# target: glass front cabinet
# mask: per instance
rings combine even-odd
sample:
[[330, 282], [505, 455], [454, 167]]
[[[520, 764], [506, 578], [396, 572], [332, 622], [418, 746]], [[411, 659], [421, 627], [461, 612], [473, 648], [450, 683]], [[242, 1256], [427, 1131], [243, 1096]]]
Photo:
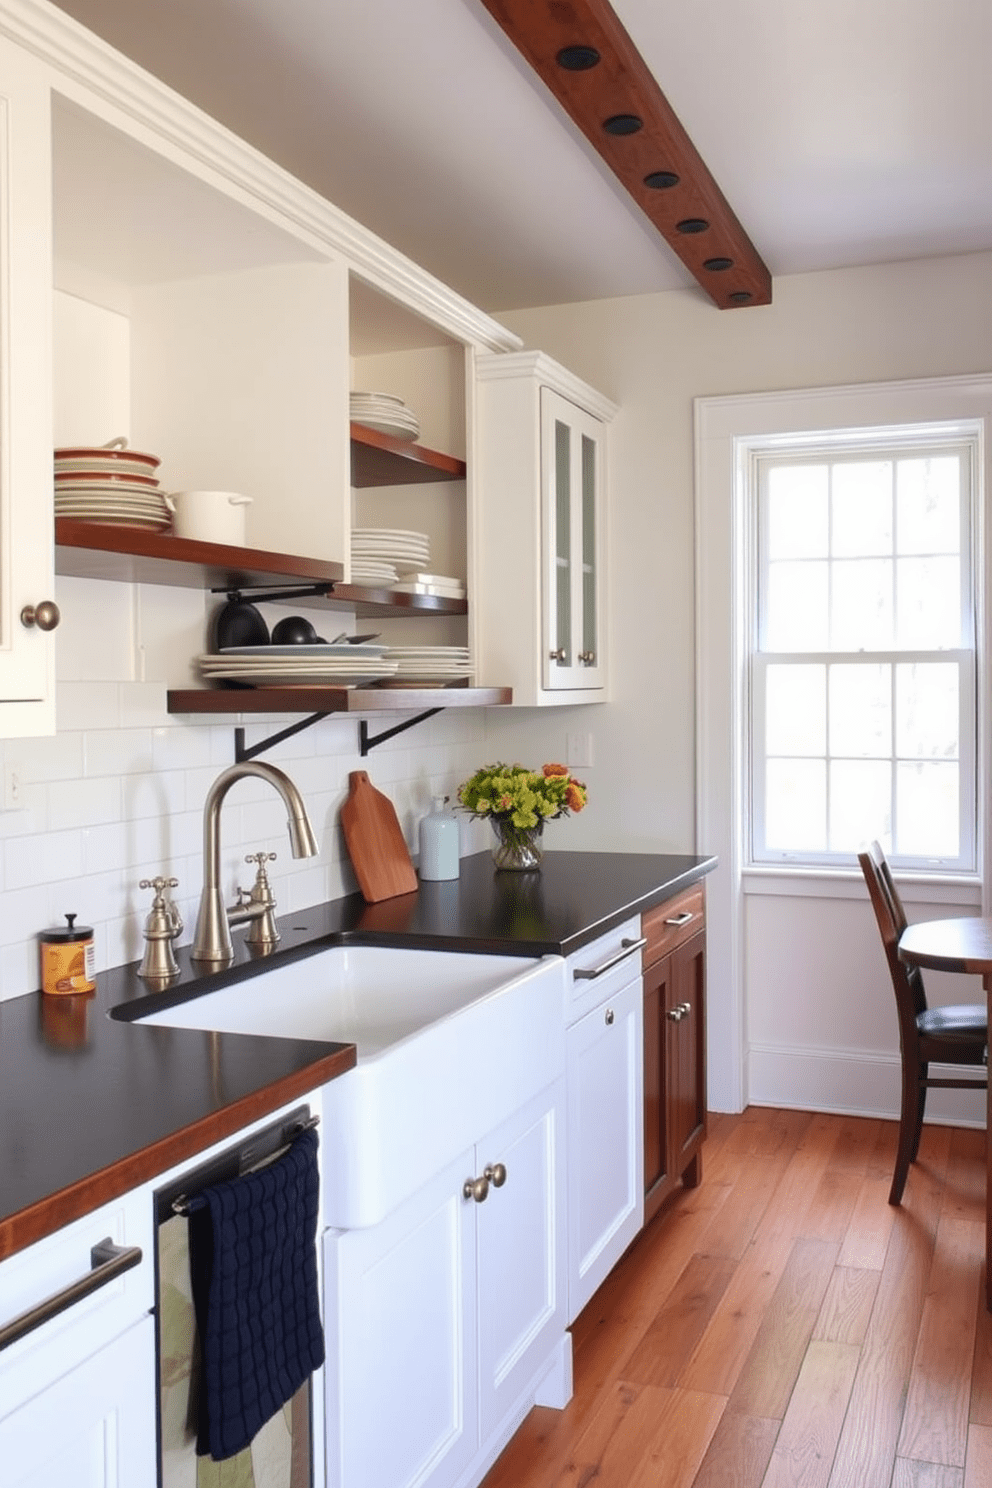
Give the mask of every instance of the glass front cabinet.
[[606, 435], [615, 406], [540, 352], [477, 357], [477, 459], [472, 510], [477, 568], [474, 591], [474, 647], [482, 677], [501, 675], [513, 685], [514, 702], [526, 706], [604, 701], [607, 695], [606, 500]]
[[602, 477], [603, 423], [548, 387], [540, 388], [542, 435], [542, 551], [545, 568], [543, 618], [543, 686], [549, 690], [603, 687], [603, 655], [600, 643], [601, 585], [599, 495]]

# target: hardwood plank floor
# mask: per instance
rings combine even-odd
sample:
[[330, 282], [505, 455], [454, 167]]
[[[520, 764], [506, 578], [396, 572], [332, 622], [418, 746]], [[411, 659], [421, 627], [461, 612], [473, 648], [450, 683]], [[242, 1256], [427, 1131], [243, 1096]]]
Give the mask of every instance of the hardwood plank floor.
[[899, 1208], [887, 1204], [897, 1132], [894, 1122], [752, 1108], [738, 1116], [712, 1115], [699, 1188], [680, 1191], [645, 1230], [572, 1327], [575, 1393], [566, 1411], [532, 1410], [486, 1478], [482, 1488], [784, 1488], [981, 1488], [992, 1483], [992, 1319], [984, 1307], [985, 1135], [981, 1132], [927, 1126]]

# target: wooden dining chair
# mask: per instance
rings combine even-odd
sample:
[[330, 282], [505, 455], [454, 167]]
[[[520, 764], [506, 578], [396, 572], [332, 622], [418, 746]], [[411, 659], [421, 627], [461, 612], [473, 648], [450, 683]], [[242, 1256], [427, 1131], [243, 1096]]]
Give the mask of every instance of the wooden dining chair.
[[[987, 1088], [988, 1017], [986, 1004], [970, 1004], [928, 1008], [921, 970], [903, 963], [897, 955], [899, 940], [908, 923], [888, 862], [878, 841], [858, 856], [881, 935], [895, 995], [901, 1047], [902, 1087], [898, 1149], [888, 1203], [899, 1205], [910, 1165], [917, 1158], [928, 1088]], [[930, 1077], [929, 1063], [984, 1067], [982, 1077]]]

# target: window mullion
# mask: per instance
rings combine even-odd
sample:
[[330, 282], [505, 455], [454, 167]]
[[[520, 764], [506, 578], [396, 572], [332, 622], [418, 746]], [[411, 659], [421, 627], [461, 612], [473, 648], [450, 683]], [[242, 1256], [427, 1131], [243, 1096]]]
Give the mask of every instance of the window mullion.
[[[975, 620], [973, 462], [977, 437], [956, 426], [954, 443], [939, 430], [905, 428], [885, 439], [824, 440], [816, 450], [808, 442], [791, 451], [783, 441], [756, 443], [751, 450], [752, 605], [750, 609], [751, 855], [762, 862], [853, 862], [853, 851], [841, 850], [867, 810], [879, 832], [890, 826], [895, 857], [911, 863], [906, 846], [958, 839], [958, 855], [933, 861], [966, 869], [974, 867], [975, 827], [964, 819], [975, 806], [975, 748], [964, 734], [974, 714]], [[959, 648], [941, 648], [945, 635], [915, 585], [941, 569], [942, 555], [951, 553], [958, 537], [960, 604]], [[877, 630], [886, 543], [878, 544], [879, 523], [887, 523], [890, 601], [885, 649], [833, 651], [836, 642], [857, 643], [860, 632], [852, 623], [860, 613]], [[823, 744], [789, 716], [792, 679], [774, 667], [796, 666], [797, 709], [814, 702], [801, 668], [822, 667]], [[928, 718], [931, 700], [949, 695], [940, 673], [925, 668], [952, 664], [957, 670], [959, 703], [955, 719]], [[952, 517], [955, 486], [929, 461], [950, 454], [959, 462], [957, 529], [933, 525], [945, 512]], [[862, 708], [884, 706], [887, 695], [889, 792], [879, 794], [885, 742]], [[927, 812], [952, 810], [953, 780], [943, 762], [957, 768], [958, 816], [933, 832]], [[899, 774], [899, 698], [910, 734], [902, 740], [920, 769]], [[765, 644], [817, 641], [823, 635], [827, 650], [768, 651]], [[822, 801], [805, 795], [816, 779], [809, 768], [822, 746]], [[769, 831], [776, 842], [801, 841], [807, 830], [825, 849], [769, 847]], [[875, 683], [838, 668], [887, 666]], [[928, 649], [900, 650], [896, 639], [934, 640]], [[769, 726], [775, 727], [774, 764], [769, 754]], [[956, 759], [951, 760], [952, 727], [957, 729]]]

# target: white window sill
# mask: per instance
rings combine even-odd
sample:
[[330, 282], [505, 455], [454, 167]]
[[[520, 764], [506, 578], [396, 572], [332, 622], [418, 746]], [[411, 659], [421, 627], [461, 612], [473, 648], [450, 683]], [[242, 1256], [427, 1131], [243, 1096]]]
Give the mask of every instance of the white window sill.
[[[792, 867], [744, 868], [741, 874], [741, 890], [746, 895], [856, 899], [867, 899], [867, 888], [860, 870]], [[977, 875], [945, 875], [897, 871], [895, 875], [901, 898], [908, 903], [940, 904], [973, 907], [980, 911], [982, 903], [982, 884]]]

